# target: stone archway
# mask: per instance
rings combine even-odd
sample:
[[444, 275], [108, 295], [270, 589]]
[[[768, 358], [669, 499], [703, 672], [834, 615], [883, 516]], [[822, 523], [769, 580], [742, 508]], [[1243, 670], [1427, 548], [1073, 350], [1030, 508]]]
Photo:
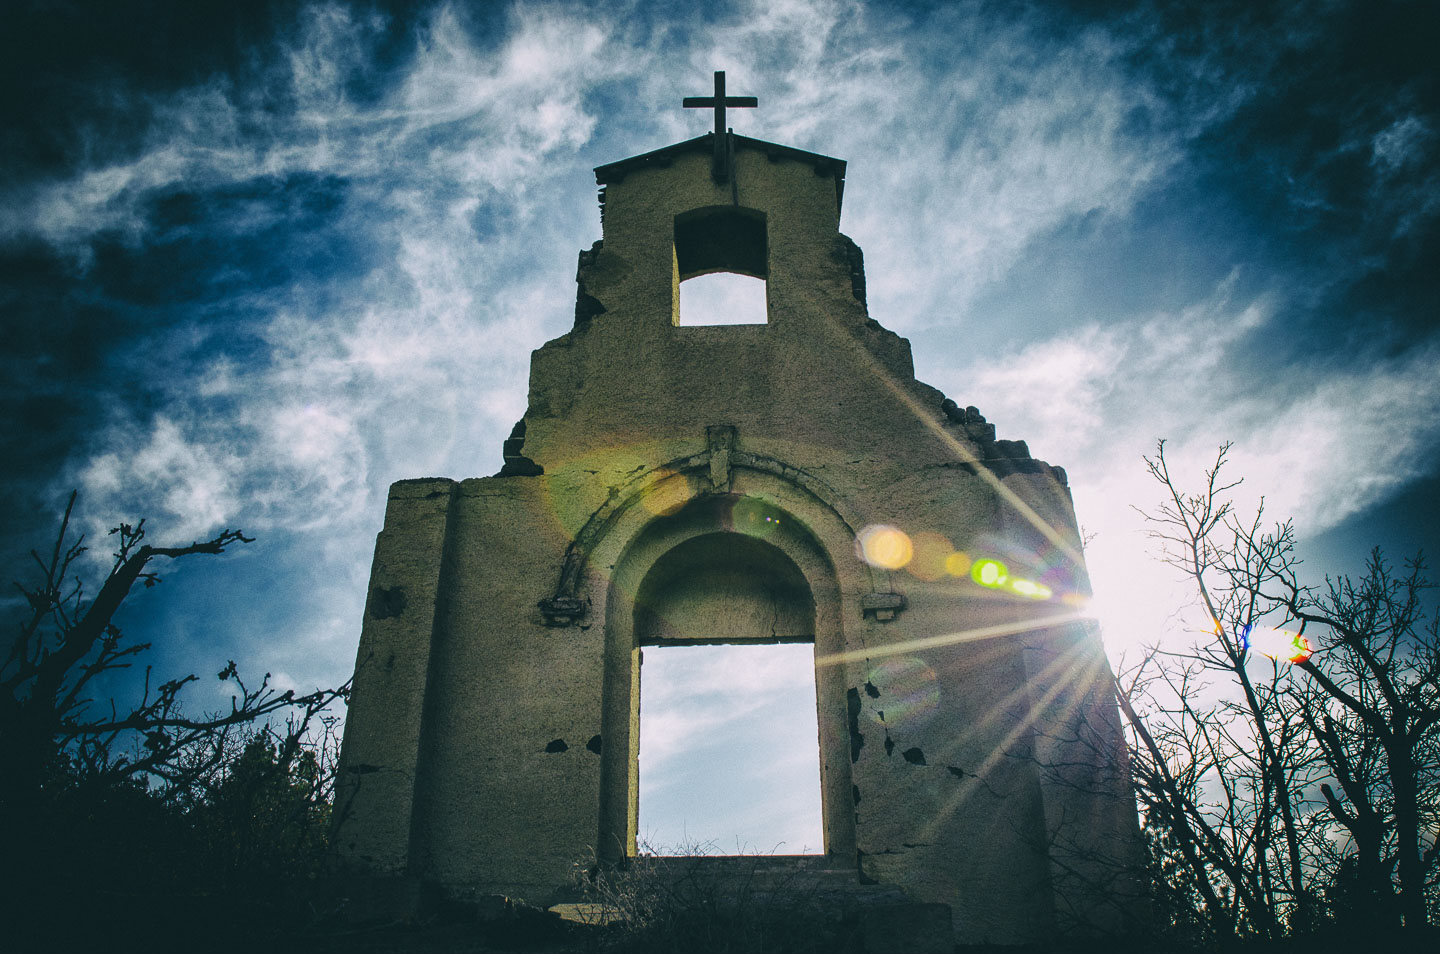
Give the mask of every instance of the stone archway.
[[[794, 563], [778, 548], [746, 532], [717, 532], [691, 537], [663, 554], [643, 579], [635, 604], [635, 634], [640, 647], [639, 830], [651, 853], [683, 855], [712, 850], [734, 853], [823, 850], [814, 654], [815, 608], [809, 584]], [[776, 512], [752, 500], [739, 500], [735, 507], [762, 526], [775, 526]], [[790, 685], [783, 692], [772, 682], [777, 679]]]
[[[638, 591], [634, 606], [636, 639], [642, 646], [697, 643], [754, 643], [814, 640], [814, 600], [804, 575], [783, 551], [750, 532], [722, 530], [690, 537], [667, 551], [651, 566]], [[735, 508], [760, 509], [779, 515], [777, 509], [742, 498], [734, 503]]]
[[[601, 801], [600, 835], [601, 857], [615, 862], [635, 853], [637, 838], [640, 647], [693, 641], [740, 642], [813, 641], [817, 657], [835, 652], [844, 642], [840, 619], [840, 591], [830, 559], [808, 529], [792, 514], [762, 499], [735, 494], [697, 498], [673, 514], [654, 518], [637, 535], [616, 564], [607, 589]], [[816, 670], [816, 699], [820, 757], [822, 818], [826, 855], [853, 864], [855, 841], [848, 749], [846, 685], [838, 666]]]

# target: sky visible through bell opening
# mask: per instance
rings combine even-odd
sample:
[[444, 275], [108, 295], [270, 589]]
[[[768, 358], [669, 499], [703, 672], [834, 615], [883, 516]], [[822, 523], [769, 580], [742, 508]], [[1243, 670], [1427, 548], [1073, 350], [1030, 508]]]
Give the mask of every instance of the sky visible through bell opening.
[[714, 273], [689, 279], [680, 283], [679, 322], [681, 326], [692, 326], [746, 324], [766, 324], [768, 319], [765, 280], [732, 273]]
[[[729, 113], [735, 132], [848, 161], [842, 229], [864, 250], [870, 316], [912, 342], [917, 375], [1068, 473], [1096, 595], [1089, 607], [1114, 661], [1148, 640], [1174, 645], [1197, 622], [1172, 571], [1156, 563], [1139, 514], [1161, 500], [1140, 459], [1165, 437], [1173, 471], [1191, 488], [1226, 440], [1240, 509], [1294, 521], [1309, 579], [1358, 570], [1372, 545], [1397, 562], [1440, 541], [1440, 70], [1440, 7], [1428, 2], [885, 3], [803, 0], [745, 3], [197, 3], [14, 4], [0, 39], [0, 313], [4, 322], [0, 554], [13, 579], [28, 574], [27, 550], [46, 546], [69, 491], [103, 574], [110, 527], [146, 516], [153, 543], [181, 543], [239, 526], [257, 542], [162, 570], [164, 584], [131, 598], [118, 622], [152, 644], [156, 672], [213, 674], [234, 658], [242, 671], [297, 690], [343, 682], [354, 665], [373, 543], [393, 480], [493, 475], [501, 466], [501, 443], [525, 410], [529, 352], [572, 327], [576, 254], [601, 236], [592, 168], [707, 132], [711, 113], [679, 108], [683, 95], [710, 95], [714, 69], [760, 106]], [[196, 712], [229, 708], [228, 684], [204, 677], [185, 702]], [[719, 759], [741, 728], [722, 719], [704, 730]], [[652, 728], [651, 752], [684, 742]], [[947, 528], [899, 525], [914, 540]], [[895, 664], [924, 668], [923, 651]]]

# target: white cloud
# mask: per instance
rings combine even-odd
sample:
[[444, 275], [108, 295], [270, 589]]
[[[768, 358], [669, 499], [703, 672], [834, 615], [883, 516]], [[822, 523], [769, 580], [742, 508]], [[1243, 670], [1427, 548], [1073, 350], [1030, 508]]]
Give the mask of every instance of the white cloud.
[[1424, 119], [1409, 114], [1397, 120], [1374, 136], [1371, 142], [1370, 164], [1374, 174], [1370, 192], [1369, 218], [1383, 222], [1393, 239], [1402, 239], [1412, 235], [1421, 227], [1440, 213], [1440, 173], [1436, 172], [1436, 133]]
[[[579, 101], [585, 86], [621, 67], [628, 57], [607, 49], [602, 19], [575, 8], [516, 6], [507, 39], [494, 54], [475, 46], [454, 8], [442, 5], [424, 28], [410, 71], [394, 92], [373, 105], [352, 104], [344, 93], [347, 78], [368, 69], [366, 41], [377, 25], [334, 5], [310, 8], [282, 80], [299, 106], [295, 116], [240, 117], [252, 106], [213, 84], [187, 91], [160, 105], [150, 147], [130, 161], [48, 184], [4, 224], [61, 245], [83, 245], [94, 233], [119, 227], [141, 234], [146, 196], [177, 185], [200, 188], [304, 171], [336, 176], [352, 190], [347, 221], [358, 239], [394, 253], [341, 301], [307, 292], [327, 279], [304, 277], [263, 329], [270, 352], [259, 360], [207, 355], [207, 373], [167, 381], [168, 405], [147, 421], [118, 420], [114, 432], [97, 440], [96, 461], [77, 460], [94, 510], [126, 509], [143, 499], [156, 522], [202, 533], [243, 513], [252, 524], [296, 527], [334, 525], [373, 507], [385, 484], [416, 466], [466, 475], [498, 462], [498, 442], [523, 407], [525, 367], [539, 317], [563, 331], [573, 293], [564, 283], [585, 216], [553, 208], [573, 203], [575, 192], [551, 185], [558, 176], [578, 173], [573, 156], [595, 128]], [[167, 469], [121, 460], [138, 441], [141, 447], [184, 446], [189, 463]], [[475, 216], [530, 222], [477, 237]], [[265, 129], [260, 138], [240, 142], [240, 128]], [[269, 223], [226, 222], [240, 234]], [[539, 204], [549, 207], [545, 222], [533, 221]], [[128, 490], [142, 476], [143, 497]]]
[[[74, 484], [89, 503], [99, 500], [116, 502], [119, 512], [133, 514], [157, 510], [171, 518], [151, 523], [165, 535], [161, 542], [175, 544], [201, 538], [229, 519], [236, 509], [235, 489], [230, 476], [238, 467], [239, 458], [234, 454], [186, 435], [172, 418], [158, 415], [147, 435], [124, 434], [121, 439], [87, 461], [75, 476]], [[102, 528], [96, 526], [89, 532], [93, 539]], [[87, 507], [93, 512], [101, 508]]]
[[1267, 416], [1258, 414], [1237, 456], [1238, 467], [1258, 475], [1255, 480], [1269, 499], [1309, 532], [1319, 532], [1387, 498], [1405, 484], [1428, 473], [1440, 453], [1440, 344], [1431, 344], [1400, 357], [1341, 370], [1295, 369], [1296, 393], [1292, 401]]
[[692, 845], [713, 840], [718, 851], [770, 851], [783, 841], [790, 852], [823, 846], [819, 815], [819, 762], [812, 645], [777, 646], [647, 647], [642, 668], [640, 746], [640, 825], [651, 847]]
[[[900, 329], [950, 324], [963, 317], [970, 299], [1013, 266], [1028, 245], [1063, 224], [1091, 214], [1120, 215], [1178, 158], [1178, 144], [1157, 101], [1124, 72], [1118, 61], [1125, 50], [1107, 38], [1091, 34], [1058, 49], [1040, 42], [1020, 25], [999, 29], [984, 23], [968, 23], [976, 49], [929, 82], [906, 84], [925, 107], [905, 111], [905, 128], [881, 122], [868, 127], [870, 154], [885, 157], [877, 170], [856, 170], [866, 188], [852, 199], [849, 230], [868, 249], [872, 313]], [[1131, 133], [1136, 114], [1161, 131], [1144, 137]]]
[[1415, 164], [1423, 158], [1426, 152], [1425, 147], [1434, 140], [1434, 133], [1422, 118], [1411, 115], [1401, 118], [1375, 135], [1372, 141], [1371, 164], [1384, 174]]
[[758, 710], [774, 708], [779, 700], [809, 699], [808, 710], [813, 713], [815, 688], [812, 644], [771, 646], [647, 647], [642, 668], [642, 758], [651, 771], [663, 776], [673, 758], [710, 740], [721, 738], [736, 725], [751, 719]]

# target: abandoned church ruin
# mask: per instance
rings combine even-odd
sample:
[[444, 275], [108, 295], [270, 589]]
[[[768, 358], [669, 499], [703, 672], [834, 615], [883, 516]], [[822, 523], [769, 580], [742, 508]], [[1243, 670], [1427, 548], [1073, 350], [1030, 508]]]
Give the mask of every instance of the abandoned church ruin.
[[[859, 886], [887, 885], [932, 910], [946, 905], [956, 940], [1014, 944], [1077, 931], [1119, 929], [1138, 839], [1116, 708], [1098, 635], [1080, 618], [1088, 586], [1066, 475], [1014, 440], [999, 440], [980, 414], [914, 379], [910, 344], [868, 316], [861, 250], [839, 230], [846, 164], [840, 160], [734, 134], [723, 126], [727, 98], [717, 76], [716, 132], [597, 168], [604, 238], [580, 254], [574, 329], [533, 352], [527, 411], [504, 446], [505, 467], [492, 478], [404, 480], [393, 485], [377, 545], [342, 756], [336, 845], [351, 869], [399, 885], [426, 885], [457, 898], [502, 895], [545, 906], [561, 896], [578, 861], [623, 864], [636, 850], [643, 647], [687, 643], [813, 642], [825, 868]], [[680, 282], [720, 270], [765, 281], [764, 324], [689, 327], [678, 323]], [[914, 690], [914, 673], [924, 680], [924, 718], [892, 718]]]

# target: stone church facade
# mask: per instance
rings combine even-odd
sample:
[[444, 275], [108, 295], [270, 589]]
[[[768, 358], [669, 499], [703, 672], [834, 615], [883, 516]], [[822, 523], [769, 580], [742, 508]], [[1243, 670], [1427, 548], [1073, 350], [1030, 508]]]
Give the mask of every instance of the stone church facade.
[[[353, 870], [462, 897], [505, 895], [544, 905], [559, 897], [578, 861], [622, 864], [636, 852], [640, 689], [645, 645], [813, 641], [825, 863], [864, 884], [893, 885], [915, 901], [947, 906], [957, 940], [1013, 944], [1081, 930], [1121, 930], [1139, 837], [1108, 667], [1096, 632], [1079, 616], [1088, 585], [1066, 476], [914, 376], [909, 343], [868, 317], [861, 251], [839, 231], [845, 162], [725, 132], [599, 167], [604, 239], [580, 255], [574, 329], [533, 352], [527, 412], [505, 445], [505, 468], [493, 478], [404, 480], [393, 486], [377, 543], [341, 764], [336, 846]], [[680, 281], [722, 270], [765, 280], [765, 324], [690, 327], [677, 323]]]

